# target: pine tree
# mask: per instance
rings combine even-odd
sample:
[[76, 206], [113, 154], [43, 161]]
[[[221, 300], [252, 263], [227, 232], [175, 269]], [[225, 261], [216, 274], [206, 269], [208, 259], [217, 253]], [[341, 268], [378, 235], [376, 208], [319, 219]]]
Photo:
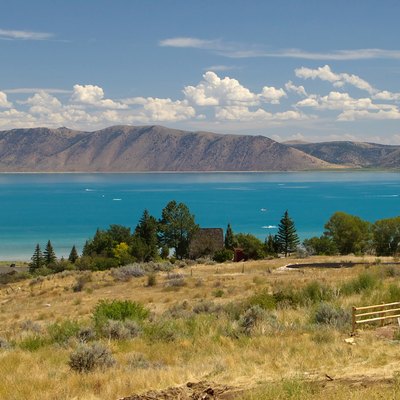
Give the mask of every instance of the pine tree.
[[31, 258], [31, 262], [29, 264], [29, 272], [32, 273], [33, 273], [44, 265], [44, 260], [42, 252], [38, 243], [35, 248], [35, 250]]
[[297, 245], [300, 243], [298, 235], [297, 236], [295, 225], [293, 221], [289, 216], [287, 209], [278, 225], [278, 231], [276, 237], [276, 242], [279, 246], [279, 250], [284, 253], [286, 257], [292, 252], [296, 249]]
[[68, 260], [69, 261], [73, 264], [78, 260], [79, 256], [75, 246], [74, 244], [69, 255]]
[[[140, 240], [146, 248], [143, 261], [150, 261], [156, 259], [158, 255], [158, 235], [157, 237], [158, 226], [157, 219], [150, 215], [147, 209], [145, 209], [141, 218], [138, 224], [135, 229], [135, 237], [140, 239]], [[137, 246], [137, 240], [136, 243]]]
[[236, 245], [237, 245], [233, 231], [231, 227], [230, 223], [228, 223], [226, 231], [224, 244], [226, 249], [228, 249], [233, 250]]
[[45, 265], [48, 266], [54, 263], [57, 259], [52, 245], [50, 240], [49, 240], [43, 253], [44, 261]]

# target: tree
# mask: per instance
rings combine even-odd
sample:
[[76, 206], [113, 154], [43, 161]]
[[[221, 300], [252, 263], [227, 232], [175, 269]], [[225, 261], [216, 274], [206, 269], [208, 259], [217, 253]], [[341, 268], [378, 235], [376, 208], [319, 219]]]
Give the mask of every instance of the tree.
[[269, 234], [267, 238], [265, 240], [265, 250], [266, 254], [270, 255], [274, 255], [276, 256], [279, 251], [279, 245], [276, 241], [276, 237], [270, 234]]
[[392, 256], [398, 254], [400, 251], [400, 216], [395, 218], [383, 219], [379, 220], [374, 223], [372, 227], [373, 241], [376, 253], [379, 256]]
[[46, 266], [48, 266], [55, 263], [57, 259], [52, 245], [50, 240], [49, 240], [43, 253], [44, 262]]
[[237, 245], [237, 241], [235, 238], [235, 236], [231, 227], [230, 223], [228, 223], [225, 236], [224, 245], [226, 249], [233, 250]]
[[252, 259], [254, 260], [261, 259], [265, 257], [264, 245], [262, 241], [255, 236], [251, 234], [246, 234], [240, 233], [235, 236], [239, 248], [243, 249], [243, 252], [246, 259]]
[[116, 246], [113, 251], [114, 251], [114, 257], [118, 260], [118, 264], [121, 265], [125, 265], [129, 263], [132, 259], [132, 258], [129, 251], [129, 246], [126, 242], [122, 242]]
[[34, 273], [44, 265], [44, 260], [42, 252], [38, 243], [35, 248], [35, 250], [31, 258], [31, 262], [29, 264], [29, 272]]
[[309, 254], [316, 255], [335, 255], [338, 251], [332, 239], [327, 236], [323, 235], [319, 237], [314, 237], [304, 240], [303, 244], [306, 250]]
[[190, 212], [188, 208], [185, 204], [174, 201], [170, 201], [162, 211], [162, 216], [159, 222], [159, 240], [161, 245], [165, 245], [175, 250], [175, 256], [180, 259], [187, 257], [189, 252], [189, 244], [194, 232], [198, 230], [198, 226], [195, 222], [195, 218]]
[[288, 211], [286, 210], [278, 226], [278, 231], [276, 237], [276, 242], [279, 246], [279, 250], [284, 253], [286, 258], [291, 252], [296, 250], [297, 245], [300, 243], [298, 235], [297, 236], [295, 225], [293, 221], [289, 216]]
[[371, 224], [356, 216], [351, 215], [344, 212], [335, 212], [325, 225], [325, 230], [324, 235], [332, 239], [340, 254], [348, 254], [352, 253], [357, 254], [362, 254], [366, 252], [370, 246], [371, 236]]
[[78, 260], [79, 256], [75, 246], [74, 244], [70, 252], [68, 259], [68, 261], [72, 263], [73, 265]]
[[[135, 229], [135, 234], [142, 242], [143, 246], [139, 247], [145, 247], [144, 256], [143, 254], [144, 261], [150, 261], [156, 259], [158, 255], [158, 239], [157, 235], [158, 227], [158, 222], [154, 217], [150, 215], [147, 209], [145, 209], [141, 218], [138, 224]], [[137, 243], [135, 243], [135, 247], [137, 248]]]

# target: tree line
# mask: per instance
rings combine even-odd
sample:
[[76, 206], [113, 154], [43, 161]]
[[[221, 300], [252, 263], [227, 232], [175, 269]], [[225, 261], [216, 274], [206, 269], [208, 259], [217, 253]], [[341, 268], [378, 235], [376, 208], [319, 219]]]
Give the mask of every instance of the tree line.
[[[44, 273], [58, 272], [66, 269], [95, 270], [104, 270], [135, 262], [147, 262], [170, 258], [170, 249], [173, 249], [173, 257], [177, 259], [189, 258], [189, 248], [191, 240], [199, 228], [195, 221], [195, 217], [184, 203], [178, 203], [173, 199], [162, 209], [161, 218], [157, 219], [145, 209], [133, 233], [130, 228], [120, 225], [112, 225], [107, 229], [97, 229], [95, 235], [85, 243], [80, 257], [74, 245], [67, 260], [57, 260], [52, 244], [48, 241], [43, 254], [38, 243], [31, 259], [30, 272], [37, 273]], [[278, 225], [276, 235], [270, 235], [263, 241], [251, 234], [241, 233], [235, 234], [229, 223], [226, 229], [223, 248], [210, 255], [217, 263], [233, 259], [235, 249], [242, 251], [244, 259], [260, 259], [282, 255], [287, 256], [300, 249], [312, 255], [360, 254], [371, 253], [381, 256], [396, 255], [400, 249], [400, 217], [384, 219], [371, 223], [360, 218], [343, 212], [335, 212], [325, 225], [323, 236], [306, 239], [301, 243], [296, 231], [295, 223], [286, 210]]]

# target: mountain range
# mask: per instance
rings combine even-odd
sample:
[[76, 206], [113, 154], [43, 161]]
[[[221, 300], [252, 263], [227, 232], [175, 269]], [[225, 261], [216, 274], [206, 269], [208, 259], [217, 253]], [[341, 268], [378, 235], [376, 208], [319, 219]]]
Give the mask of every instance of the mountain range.
[[160, 126], [115, 126], [92, 132], [78, 131], [65, 128], [52, 129], [46, 128], [14, 129], [0, 132], [0, 172], [131, 172], [164, 171], [286, 171], [315, 170], [350, 167], [371, 167], [396, 168], [400, 167], [400, 146], [388, 146], [376, 144], [347, 142], [307, 143], [283, 144], [263, 136], [220, 134], [208, 132], [194, 132], [171, 129]]

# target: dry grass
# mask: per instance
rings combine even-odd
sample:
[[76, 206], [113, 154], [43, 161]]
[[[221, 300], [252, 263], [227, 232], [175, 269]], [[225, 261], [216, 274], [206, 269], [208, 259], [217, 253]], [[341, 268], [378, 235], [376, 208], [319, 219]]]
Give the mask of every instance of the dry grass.
[[[303, 270], [281, 271], [277, 269], [287, 264], [288, 260], [280, 259], [235, 264], [199, 265], [178, 270], [185, 282], [185, 286], [167, 286], [167, 273], [157, 273], [157, 285], [148, 288], [146, 277], [134, 278], [127, 282], [115, 281], [109, 271], [91, 273], [90, 278], [79, 293], [72, 290], [82, 272], [70, 272], [48, 277], [38, 282], [30, 280], [0, 288], [0, 336], [16, 346], [10, 350], [0, 350], [1, 399], [70, 399], [115, 399], [151, 389], [158, 389], [204, 379], [255, 390], [241, 395], [243, 399], [295, 398], [300, 399], [344, 399], [379, 398], [378, 393], [385, 394], [386, 398], [392, 398], [398, 387], [394, 373], [400, 369], [400, 346], [396, 341], [378, 338], [373, 328], [366, 328], [357, 336], [355, 346], [343, 342], [350, 332], [311, 324], [311, 317], [316, 305], [310, 304], [270, 311], [280, 326], [259, 326], [252, 336], [234, 334], [238, 324], [223, 314], [214, 315], [200, 314], [188, 319], [168, 317], [167, 321], [177, 335], [171, 340], [151, 338], [145, 334], [131, 340], [122, 341], [102, 339], [112, 350], [117, 363], [115, 367], [86, 374], [73, 373], [68, 366], [69, 353], [78, 345], [75, 338], [62, 345], [43, 343], [35, 350], [21, 349], [19, 344], [33, 337], [45, 337], [48, 325], [68, 319], [84, 325], [90, 324], [92, 311], [100, 299], [132, 300], [145, 304], [154, 315], [155, 322], [165, 312], [174, 308], [181, 310], [183, 302], [190, 308], [202, 301], [213, 302], [215, 307], [243, 301], [264, 288], [271, 293], [277, 289], [290, 286], [298, 290], [315, 280], [336, 290], [337, 295], [332, 302], [348, 309], [354, 304], [361, 304], [377, 298], [386, 287], [398, 279], [382, 272], [384, 266], [378, 265], [367, 268], [361, 265], [346, 269], [325, 269], [307, 268]], [[380, 277], [381, 286], [372, 292], [340, 296], [339, 288], [365, 271]], [[351, 392], [347, 382], [374, 382]], [[321, 382], [326, 382], [326, 375], [332, 376], [339, 385], [322, 387]], [[315, 262], [339, 260], [331, 257], [312, 258]], [[223, 291], [222, 295], [215, 296], [215, 291]], [[305, 262], [291, 258], [290, 262]], [[364, 261], [375, 261], [364, 257]], [[344, 261], [351, 258], [339, 257]]]

